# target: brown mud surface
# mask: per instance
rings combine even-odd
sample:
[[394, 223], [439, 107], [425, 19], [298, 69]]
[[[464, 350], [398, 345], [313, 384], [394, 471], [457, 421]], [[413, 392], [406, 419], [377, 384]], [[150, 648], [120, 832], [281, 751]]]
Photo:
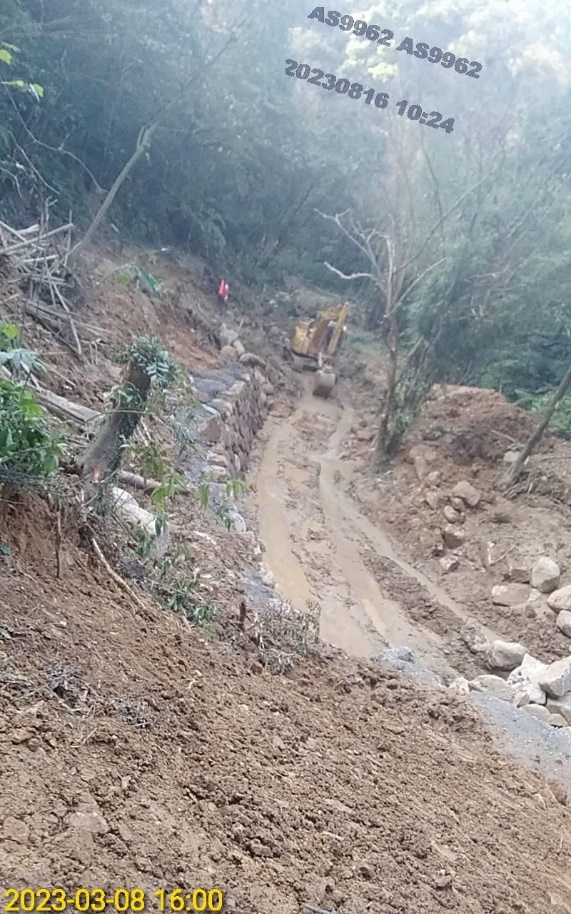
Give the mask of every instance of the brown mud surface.
[[571, 909], [571, 834], [568, 808], [561, 790], [509, 764], [494, 750], [469, 705], [451, 696], [436, 695], [366, 661], [307, 660], [286, 677], [268, 677], [227, 645], [184, 629], [173, 615], [153, 609], [143, 619], [66, 530], [62, 576], [58, 581], [50, 545], [53, 532], [50, 515], [32, 500], [8, 524], [5, 510], [0, 521], [0, 537], [14, 548], [20, 568], [2, 563], [0, 577], [3, 635], [0, 675], [0, 747], [3, 821], [0, 836], [1, 886], [62, 886], [66, 889], [140, 887], [151, 893], [158, 888], [220, 886], [226, 893], [226, 910], [254, 914], [298, 914], [304, 901], [346, 914], [421, 914], [455, 909], [463, 914], [567, 914]]
[[[441, 580], [430, 553], [430, 521], [420, 507], [413, 525], [409, 503], [420, 501], [410, 466], [398, 467], [400, 496], [393, 476], [379, 503], [361, 472], [372, 438], [359, 413], [359, 393], [340, 386], [341, 400], [319, 401], [304, 394], [294, 410], [279, 402], [260, 439], [250, 475], [253, 493], [249, 508], [282, 597], [303, 609], [309, 599], [322, 605], [322, 638], [353, 657], [322, 647], [281, 677], [267, 674], [250, 635], [240, 632], [237, 619], [243, 579], [254, 567], [254, 538], [226, 533], [183, 495], [176, 498], [171, 527], [176, 540], [189, 545], [203, 573], [207, 594], [221, 607], [214, 631], [187, 628], [176, 616], [146, 601], [144, 613], [97, 562], [71, 507], [63, 513], [59, 546], [57, 511], [33, 496], [0, 507], [0, 569], [0, 888], [63, 886], [69, 894], [81, 887], [156, 889], [219, 887], [226, 893], [225, 910], [241, 914], [302, 914], [306, 902], [336, 914], [419, 914], [571, 914], [571, 814], [566, 792], [559, 784], [516, 766], [498, 752], [470, 703], [448, 691], [434, 691], [395, 672], [373, 658], [387, 644], [408, 644], [430, 669], [447, 676], [471, 663], [457, 633], [472, 614], [501, 634], [516, 631], [515, 621], [467, 602], [476, 582], [489, 587], [488, 575], [463, 561], [461, 578]], [[98, 354], [84, 365], [35, 328], [37, 347], [60, 371], [49, 382], [56, 391], [98, 409], [118, 373], [109, 355], [139, 332], [156, 333], [189, 371], [218, 366], [220, 357], [208, 334], [213, 298], [183, 270], [163, 264], [156, 271], [172, 288], [160, 305], [139, 290], [121, 289], [111, 275], [118, 261], [99, 262], [89, 319], [104, 331]], [[553, 503], [541, 500], [542, 534], [528, 545], [548, 549], [566, 531], [564, 514], [546, 524]], [[453, 452], [440, 461], [451, 482], [456, 480]], [[531, 632], [547, 631], [530, 619]], [[555, 554], [564, 564], [566, 546]]]
[[[391, 540], [377, 519], [362, 513], [350, 493], [357, 479], [355, 464], [345, 459], [347, 442], [356, 416], [341, 386], [342, 401], [324, 401], [310, 396], [308, 378], [303, 378], [306, 392], [289, 418], [269, 423], [254, 472], [257, 499], [259, 510], [259, 533], [266, 550], [266, 562], [275, 575], [282, 596], [302, 611], [308, 599], [317, 601], [322, 607], [321, 634], [324, 640], [354, 656], [374, 657], [384, 645], [407, 645], [435, 672], [446, 675], [475, 666], [458, 632], [470, 619], [470, 612], [439, 585], [408, 561], [406, 550], [401, 554], [400, 541]], [[491, 638], [496, 635], [489, 627], [487, 632]]]

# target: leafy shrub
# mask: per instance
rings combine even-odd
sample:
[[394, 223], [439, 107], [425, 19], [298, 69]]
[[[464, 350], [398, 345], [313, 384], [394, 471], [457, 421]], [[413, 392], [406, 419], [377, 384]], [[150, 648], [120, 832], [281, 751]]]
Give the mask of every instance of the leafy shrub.
[[33, 480], [46, 479], [55, 472], [64, 449], [62, 440], [52, 432], [44, 417], [44, 411], [31, 391], [27, 389], [25, 381], [18, 380], [28, 375], [33, 368], [43, 367], [34, 351], [20, 347], [20, 329], [12, 323], [0, 322], [0, 366], [9, 371], [12, 377], [0, 380], [0, 484], [10, 482], [21, 486]]
[[48, 478], [55, 473], [60, 459], [65, 452], [62, 440], [51, 431], [44, 418], [44, 411], [32, 393], [20, 382], [3, 379], [0, 383], [0, 484], [10, 482], [22, 485], [29, 481]]

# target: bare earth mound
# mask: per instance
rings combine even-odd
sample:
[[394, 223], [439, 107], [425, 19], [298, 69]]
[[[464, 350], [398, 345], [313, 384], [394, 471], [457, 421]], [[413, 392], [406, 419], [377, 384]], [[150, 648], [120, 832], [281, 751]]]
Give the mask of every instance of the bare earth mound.
[[3, 886], [101, 887], [109, 891], [121, 886], [147, 889], [219, 885], [226, 893], [226, 910], [249, 914], [298, 914], [304, 901], [342, 914], [426, 914], [450, 909], [467, 914], [569, 914], [571, 910], [571, 821], [565, 795], [499, 757], [466, 702], [424, 690], [370, 663], [331, 662], [318, 657], [298, 665], [287, 679], [261, 674], [232, 648], [183, 628], [173, 615], [156, 610], [143, 620], [83, 550], [73, 529], [65, 531], [61, 579], [55, 578], [50, 512], [30, 502], [9, 522], [2, 512], [0, 541], [13, 547], [12, 559], [0, 558], [0, 726], [2, 797], [0, 864]]
[[[353, 486], [353, 494], [363, 512], [373, 521], [381, 524], [399, 543], [399, 550], [462, 605], [470, 619], [494, 630], [499, 637], [522, 642], [534, 655], [549, 663], [569, 653], [569, 641], [555, 626], [556, 615], [542, 599], [533, 605], [503, 607], [492, 604], [491, 587], [505, 582], [511, 563], [530, 570], [536, 558], [545, 554], [556, 560], [562, 572], [562, 584], [568, 582], [571, 569], [571, 442], [548, 435], [541, 443], [522, 481], [516, 500], [503, 497], [493, 485], [505, 468], [504, 455], [522, 445], [537, 419], [512, 404], [495, 391], [453, 386], [435, 392], [404, 448], [403, 458], [388, 475], [375, 479], [363, 471]], [[465, 513], [464, 544], [457, 551], [460, 566], [452, 574], [444, 574], [438, 559], [442, 545], [442, 531], [447, 522], [442, 512], [453, 488], [462, 479], [476, 487], [481, 497], [478, 507]], [[357, 432], [347, 444], [344, 457], [355, 460], [358, 466], [370, 461], [371, 448], [366, 431]], [[432, 627], [441, 634], [453, 634], [459, 623], [438, 607], [429, 607]], [[426, 457], [425, 473], [420, 479], [412, 457], [416, 446]], [[428, 502], [434, 493], [441, 499], [438, 505]], [[366, 416], [363, 395], [356, 395]], [[486, 567], [485, 556], [492, 556], [492, 564]], [[368, 430], [371, 421], [367, 418], [362, 421]]]

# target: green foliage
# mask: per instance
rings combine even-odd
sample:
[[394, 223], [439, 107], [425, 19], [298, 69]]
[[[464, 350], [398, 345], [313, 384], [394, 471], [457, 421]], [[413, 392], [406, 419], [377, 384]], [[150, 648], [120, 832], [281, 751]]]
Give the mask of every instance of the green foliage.
[[235, 500], [244, 494], [247, 490], [247, 484], [245, 481], [238, 479], [230, 479], [226, 484], [226, 489], [227, 493], [231, 498]]
[[0, 380], [0, 483], [9, 482], [23, 487], [34, 481], [47, 479], [54, 474], [65, 451], [62, 439], [51, 431], [44, 417], [44, 411], [34, 396], [22, 383], [9, 380]]
[[179, 369], [171, 355], [157, 338], [144, 336], [138, 338], [128, 347], [119, 354], [119, 361], [123, 363], [133, 362], [145, 372], [153, 383], [161, 390], [165, 390], [174, 383], [179, 373]]
[[151, 494], [151, 501], [156, 508], [160, 511], [164, 511], [166, 503], [188, 489], [188, 483], [185, 476], [179, 472], [173, 467], [171, 467], [160, 476], [160, 486]]
[[149, 570], [149, 582], [151, 591], [165, 608], [170, 610], [181, 616], [191, 626], [211, 630], [216, 611], [215, 605], [203, 600], [200, 574], [195, 566], [194, 558], [188, 547], [181, 545], [171, 554], [159, 557], [153, 556], [153, 539], [145, 531], [137, 530], [136, 554], [147, 563]]
[[[231, 479], [226, 482], [226, 494], [229, 499], [235, 500], [241, 496], [247, 489], [247, 485], [244, 481], [237, 479]], [[200, 507], [204, 510], [210, 506], [212, 493], [210, 482], [206, 481], [198, 486], [197, 491], [198, 491]], [[232, 519], [223, 505], [219, 505], [214, 509], [214, 513], [219, 522], [229, 531], [232, 529]]]
[[[10, 80], [0, 80], [0, 86], [10, 89], [13, 88], [23, 92], [29, 93], [36, 101], [40, 101], [44, 95], [44, 89], [40, 84], [27, 82], [21, 79], [14, 79]], [[5, 42], [0, 42], [0, 63], [8, 65], [12, 64], [14, 54], [19, 53], [21, 49]]]
[[172, 465], [162, 450], [154, 443], [148, 444], [131, 444], [130, 449], [131, 456], [136, 463], [139, 471], [144, 478], [153, 478], [159, 480], [168, 473]]
[[19, 486], [26, 486], [36, 481], [46, 479], [54, 474], [65, 451], [62, 439], [52, 432], [45, 418], [44, 410], [23, 382], [18, 380], [19, 374], [28, 374], [37, 363], [36, 354], [30, 350], [16, 346], [20, 338], [19, 328], [14, 324], [3, 322], [0, 326], [0, 365], [8, 369], [12, 375], [12, 379], [0, 380], [0, 484], [8, 481]]
[[[293, 274], [343, 293], [347, 285], [324, 266], [325, 261], [348, 274], [369, 270], [366, 247], [358, 249], [318, 213], [347, 213], [382, 232], [397, 227], [403, 246], [423, 250], [407, 269], [409, 284], [442, 256], [447, 260], [414, 289], [399, 319], [405, 348], [420, 336], [430, 340], [439, 378], [497, 385], [512, 397], [517, 388], [533, 392], [553, 383], [570, 354], [567, 288], [571, 257], [571, 198], [568, 137], [571, 126], [571, 60], [567, 49], [571, 8], [555, 0], [539, 2], [373, 0], [365, 12], [350, 0], [344, 10], [391, 30], [485, 63], [479, 82], [411, 54], [386, 47], [311, 20], [294, 0], [268, 6], [260, 0], [232, 0], [190, 4], [183, 0], [120, 2], [116, 0], [56, 0], [50, 3], [3, 0], [0, 14], [0, 130], [0, 215], [29, 217], [47, 197], [53, 202], [52, 219], [67, 219], [70, 209], [80, 230], [134, 152], [141, 127], [161, 115], [160, 129], [118, 194], [110, 214], [121, 236], [204, 256], [213, 270], [255, 282], [279, 283]], [[285, 76], [283, 62], [290, 57], [390, 94], [392, 104], [384, 111]], [[393, 102], [401, 98], [457, 119], [451, 136], [396, 115]], [[123, 279], [135, 278], [153, 298], [161, 294], [160, 282], [140, 266], [129, 264]], [[479, 187], [428, 237], [429, 228], [477, 181]], [[372, 290], [351, 285], [351, 291], [363, 311]], [[377, 294], [375, 321], [381, 320], [383, 303]], [[478, 124], [477, 139], [465, 133], [469, 124]]]
[[134, 262], [124, 267], [118, 278], [121, 284], [126, 285], [136, 278], [151, 297], [160, 297], [162, 289], [161, 284], [154, 276]]

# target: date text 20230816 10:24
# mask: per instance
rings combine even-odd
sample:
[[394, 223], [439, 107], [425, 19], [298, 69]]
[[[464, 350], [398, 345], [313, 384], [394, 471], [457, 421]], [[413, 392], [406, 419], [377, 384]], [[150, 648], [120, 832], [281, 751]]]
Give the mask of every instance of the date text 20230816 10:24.
[[[433, 64], [438, 64], [445, 69], [453, 69], [456, 73], [477, 79], [484, 65], [477, 61], [470, 61], [466, 58], [458, 57], [451, 51], [444, 51], [436, 46], [431, 47], [429, 43], [421, 42], [415, 44], [413, 38], [405, 37], [395, 50], [402, 51]], [[362, 19], [355, 19], [350, 14], [343, 15], [337, 11], [329, 11], [325, 14], [325, 7], [317, 7], [308, 15], [308, 19], [315, 19], [321, 23], [365, 38], [387, 47], [392, 47], [391, 41], [394, 37], [394, 32], [374, 24], [370, 25]]]
[[[373, 100], [376, 107], [380, 109], [387, 108], [389, 101], [389, 94], [382, 92], [378, 92], [373, 88], [365, 90], [363, 85], [358, 83], [352, 83], [346, 78], [338, 78], [333, 74], [326, 74], [319, 68], [311, 68], [309, 64], [299, 64], [296, 60], [287, 59], [285, 71], [286, 75], [308, 81], [311, 84], [319, 86], [323, 89], [334, 90], [340, 95], [347, 94], [350, 99], [358, 100], [365, 94], [365, 104], [370, 105]], [[442, 114], [437, 111], [427, 112], [418, 104], [409, 105], [408, 100], [400, 100], [395, 106], [399, 115], [403, 117], [408, 106], [407, 115], [409, 119], [431, 127], [444, 129], [447, 134], [453, 133], [454, 118], [448, 118], [442, 122]], [[323, 78], [328, 81], [324, 83], [319, 81]]]

